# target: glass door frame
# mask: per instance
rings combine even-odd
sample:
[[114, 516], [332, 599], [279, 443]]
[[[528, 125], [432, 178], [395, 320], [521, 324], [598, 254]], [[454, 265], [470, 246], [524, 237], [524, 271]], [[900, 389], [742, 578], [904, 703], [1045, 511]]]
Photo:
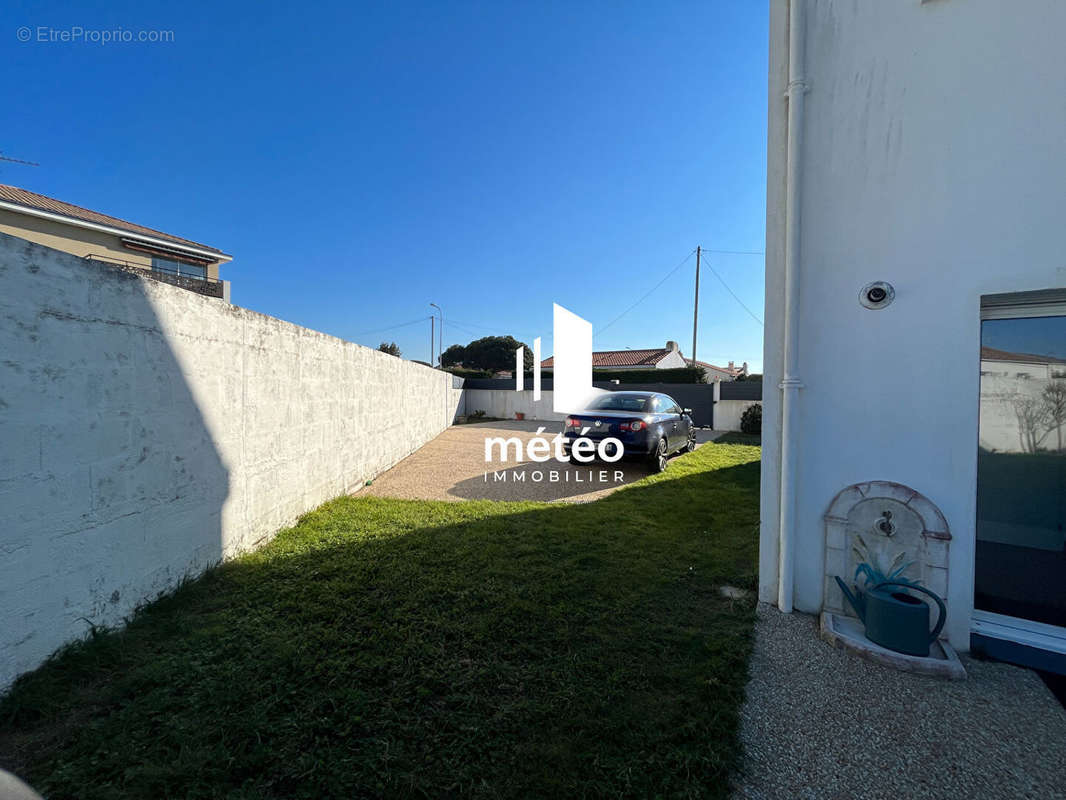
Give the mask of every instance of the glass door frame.
[[[1010, 642], [1040, 650], [1066, 655], [1066, 627], [1060, 627], [1032, 620], [975, 609], [977, 541], [976, 514], [973, 543], [975, 572], [971, 593], [971, 633]], [[1066, 316], [1066, 289], [1035, 292], [1024, 292], [982, 297], [980, 320], [1015, 319], [1054, 316]]]

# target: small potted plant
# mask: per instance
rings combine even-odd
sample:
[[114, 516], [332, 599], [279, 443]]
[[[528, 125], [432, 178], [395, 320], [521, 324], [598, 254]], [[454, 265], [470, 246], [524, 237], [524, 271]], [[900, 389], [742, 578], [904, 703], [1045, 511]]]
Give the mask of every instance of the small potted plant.
[[851, 550], [859, 560], [853, 579], [858, 582], [859, 576], [863, 576], [863, 589], [872, 589], [878, 585], [889, 581], [914, 586], [918, 585], [920, 581], [902, 576], [904, 572], [916, 562], [911, 561], [903, 563], [906, 557], [905, 551], [901, 551], [896, 554], [887, 569], [881, 569], [878, 559], [872, 553], [861, 535], [856, 535], [856, 543]]

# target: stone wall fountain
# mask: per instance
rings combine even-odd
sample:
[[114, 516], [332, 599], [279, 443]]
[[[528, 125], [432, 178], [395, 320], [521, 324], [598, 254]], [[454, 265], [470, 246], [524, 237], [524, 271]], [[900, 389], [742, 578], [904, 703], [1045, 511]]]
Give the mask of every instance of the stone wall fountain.
[[823, 584], [822, 636], [829, 641], [872, 660], [905, 670], [956, 678], [966, 675], [952, 647], [942, 640], [933, 644], [929, 658], [909, 656], [882, 648], [866, 639], [863, 626], [833, 578], [839, 575], [850, 587], [859, 563], [864, 560], [856, 551], [868, 553], [875, 563], [887, 568], [892, 563], [909, 564], [903, 576], [917, 581], [944, 599], [948, 592], [948, 559], [951, 536], [944, 516], [928, 498], [913, 489], [894, 482], [872, 481], [848, 486], [834, 498], [825, 516], [825, 572]]

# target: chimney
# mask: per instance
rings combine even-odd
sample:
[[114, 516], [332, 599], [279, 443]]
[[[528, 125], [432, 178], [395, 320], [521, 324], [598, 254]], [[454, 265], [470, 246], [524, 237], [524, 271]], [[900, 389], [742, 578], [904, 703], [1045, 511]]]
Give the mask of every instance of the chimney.
[[672, 340], [666, 341], [666, 349], [670, 351], [674, 351], [675, 352], [679, 350], [679, 346], [677, 342]]
[[743, 362], [741, 370], [742, 374], [746, 376], [747, 375], [749, 374], [748, 364], [747, 362]]

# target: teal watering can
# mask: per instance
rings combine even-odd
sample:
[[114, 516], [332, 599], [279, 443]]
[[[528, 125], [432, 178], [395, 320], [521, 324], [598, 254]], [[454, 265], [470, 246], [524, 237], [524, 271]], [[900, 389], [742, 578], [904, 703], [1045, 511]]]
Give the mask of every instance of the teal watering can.
[[[928, 657], [930, 645], [937, 639], [943, 628], [946, 618], [945, 604], [939, 596], [924, 587], [895, 581], [883, 581], [864, 593], [856, 588], [854, 594], [839, 577], [835, 578], [844, 595], [866, 626], [866, 636], [872, 641], [888, 649], [914, 656]], [[930, 609], [926, 602], [903, 591], [890, 591], [885, 588], [892, 586], [924, 593], [934, 600], [938, 609], [938, 618], [933, 631], [929, 631]]]

